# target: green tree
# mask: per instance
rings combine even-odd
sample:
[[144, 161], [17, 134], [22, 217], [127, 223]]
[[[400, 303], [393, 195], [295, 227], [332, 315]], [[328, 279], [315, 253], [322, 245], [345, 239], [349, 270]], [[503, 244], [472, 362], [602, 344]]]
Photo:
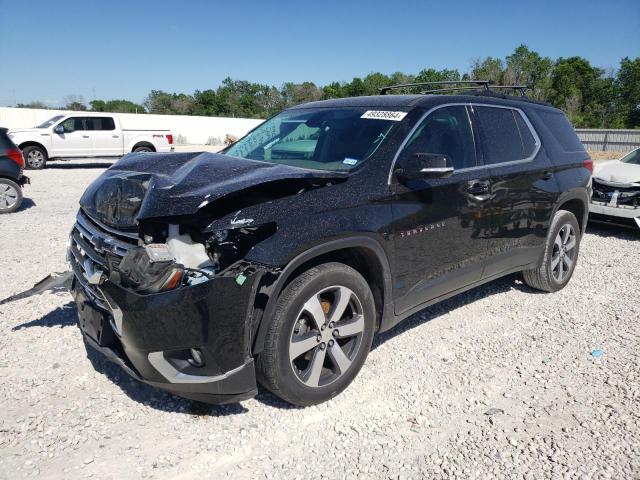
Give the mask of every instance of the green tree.
[[218, 114], [218, 107], [216, 91], [211, 89], [208, 89], [203, 91], [197, 90], [194, 93], [194, 114], [204, 116], [214, 116]]
[[47, 106], [44, 102], [40, 101], [33, 101], [26, 104], [21, 103], [17, 103], [16, 108], [23, 108], [42, 109], [47, 109], [51, 108]]
[[546, 96], [551, 86], [551, 79], [553, 67], [553, 63], [551, 59], [547, 57], [541, 57], [537, 52], [531, 51], [526, 45], [519, 45], [512, 54], [506, 57], [506, 68], [503, 75], [502, 81], [508, 85], [526, 85], [531, 87], [528, 93], [529, 97], [538, 100], [546, 100]]
[[378, 95], [380, 88], [391, 85], [392, 81], [390, 77], [379, 72], [369, 73], [363, 80], [364, 92], [365, 95]]
[[581, 57], [572, 57], [568, 58], [559, 58], [556, 62], [551, 76], [550, 89], [548, 93], [549, 100], [556, 106], [564, 110], [574, 125], [578, 127], [598, 126], [600, 123], [594, 114], [601, 106], [597, 105], [603, 86], [601, 80], [603, 76], [603, 70], [592, 66], [589, 61]]
[[620, 67], [615, 82], [616, 88], [619, 93], [618, 106], [625, 127], [630, 128], [640, 128], [640, 57], [636, 58], [632, 60], [626, 57], [620, 61]]
[[86, 111], [87, 109], [83, 96], [74, 94], [66, 95], [63, 100], [64, 104], [64, 109], [68, 110], [77, 111]]
[[312, 101], [320, 100], [322, 97], [322, 91], [312, 82], [304, 82], [299, 84], [288, 82], [282, 85], [281, 94], [286, 107], [292, 106]]
[[488, 56], [484, 59], [478, 58], [473, 59], [471, 63], [471, 67], [469, 75], [471, 80], [487, 80], [494, 84], [503, 84], [504, 67], [504, 63], [501, 59]]
[[94, 100], [89, 102], [90, 106], [90, 111], [99, 112], [128, 113], [145, 113], [145, 110], [143, 106], [127, 100], [121, 99], [111, 100], [107, 101], [99, 100]]

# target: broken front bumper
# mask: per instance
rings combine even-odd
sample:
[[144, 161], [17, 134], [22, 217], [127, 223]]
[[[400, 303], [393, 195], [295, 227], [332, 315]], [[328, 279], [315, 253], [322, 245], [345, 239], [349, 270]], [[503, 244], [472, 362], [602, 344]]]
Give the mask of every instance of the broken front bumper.
[[640, 227], [640, 207], [622, 206], [615, 206], [602, 202], [594, 202], [592, 201], [589, 206], [590, 219], [594, 221], [617, 224], [634, 227]]
[[[221, 277], [196, 285], [156, 294], [140, 295], [123, 288], [108, 280], [98, 286], [89, 285], [79, 272], [75, 272], [72, 290], [78, 309], [79, 324], [88, 345], [100, 351], [136, 379], [186, 398], [211, 403], [226, 403], [240, 401], [254, 396], [257, 392], [254, 366], [250, 346], [250, 322], [257, 285], [261, 274], [257, 272], [250, 275], [242, 285], [237, 284], [235, 277]], [[191, 354], [193, 348], [202, 353], [203, 366], [195, 366]], [[96, 292], [104, 301], [95, 302]]]

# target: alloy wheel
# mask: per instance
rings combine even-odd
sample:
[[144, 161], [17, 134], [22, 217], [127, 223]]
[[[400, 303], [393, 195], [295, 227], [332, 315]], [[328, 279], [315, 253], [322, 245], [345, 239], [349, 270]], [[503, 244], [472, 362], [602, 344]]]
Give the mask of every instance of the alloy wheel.
[[38, 169], [43, 165], [44, 161], [44, 156], [42, 152], [38, 150], [32, 150], [28, 153], [26, 161], [29, 167], [34, 169]]
[[577, 243], [576, 236], [573, 226], [568, 223], [562, 226], [557, 235], [554, 242], [551, 263], [552, 273], [553, 277], [557, 282], [562, 283], [569, 276], [575, 260]]
[[332, 286], [319, 291], [307, 300], [298, 315], [290, 337], [289, 350], [289, 361], [297, 379], [310, 388], [324, 387], [336, 381], [348, 371], [362, 345], [365, 322], [362, 303], [354, 292], [345, 286]]
[[19, 194], [13, 186], [7, 184], [1, 183], [0, 186], [0, 209], [4, 209], [3, 210], [12, 208], [17, 202], [19, 197]]

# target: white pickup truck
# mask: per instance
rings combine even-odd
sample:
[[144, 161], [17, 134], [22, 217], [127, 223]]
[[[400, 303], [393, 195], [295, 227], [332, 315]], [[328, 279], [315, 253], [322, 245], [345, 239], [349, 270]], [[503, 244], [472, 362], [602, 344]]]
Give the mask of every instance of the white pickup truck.
[[27, 169], [44, 169], [47, 160], [81, 158], [108, 158], [119, 157], [130, 152], [168, 152], [173, 150], [173, 136], [169, 130], [138, 130], [121, 128], [119, 116], [101, 113], [78, 112], [73, 114], [55, 116], [34, 128], [9, 130], [8, 135], [23, 152]]

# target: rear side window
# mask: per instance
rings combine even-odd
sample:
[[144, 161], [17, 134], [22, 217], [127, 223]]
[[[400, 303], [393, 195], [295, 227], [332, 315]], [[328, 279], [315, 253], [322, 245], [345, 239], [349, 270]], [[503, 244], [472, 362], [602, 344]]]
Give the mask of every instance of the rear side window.
[[484, 150], [484, 163], [489, 164], [501, 163], [527, 159], [534, 154], [537, 146], [536, 141], [528, 125], [519, 111], [514, 109], [485, 106], [473, 106], [480, 126]]
[[108, 131], [115, 130], [115, 123], [112, 117], [92, 117], [88, 119], [88, 124], [89, 130], [97, 130]]
[[456, 170], [472, 167], [476, 166], [476, 156], [474, 142], [468, 115], [465, 106], [447, 106], [434, 111], [426, 117], [408, 141], [402, 153], [402, 162], [409, 161], [411, 155], [418, 153], [425, 153], [440, 154], [449, 156]]
[[536, 110], [537, 114], [543, 121], [549, 131], [560, 145], [565, 152], [580, 152], [584, 151], [584, 148], [568, 119], [563, 113], [551, 111]]

